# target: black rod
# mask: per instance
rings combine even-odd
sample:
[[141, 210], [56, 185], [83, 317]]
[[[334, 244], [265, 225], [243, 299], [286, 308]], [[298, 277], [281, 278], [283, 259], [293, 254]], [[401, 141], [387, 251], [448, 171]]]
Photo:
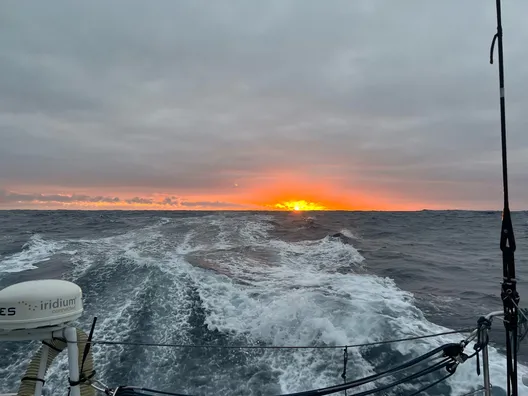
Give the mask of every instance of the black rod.
[[499, 74], [501, 129], [502, 166], [504, 205], [501, 229], [500, 246], [503, 257], [503, 282], [501, 286], [501, 297], [503, 301], [504, 313], [504, 323], [506, 332], [507, 366], [507, 392], [508, 396], [518, 396], [517, 369], [517, 330], [519, 297], [516, 287], [514, 254], [516, 247], [509, 205], [508, 172], [507, 167], [506, 125], [505, 106], [504, 75], [503, 42], [503, 36], [501, 12], [501, 4], [500, 0], [496, 0], [497, 24], [497, 32], [493, 39], [491, 51], [490, 62], [493, 63], [493, 50], [495, 39], [498, 43]]
[[508, 182], [507, 159], [506, 130], [505, 102], [504, 81], [504, 70], [502, 30], [501, 11], [501, 7], [500, 0], [496, 0], [497, 16], [497, 32], [498, 46], [499, 68], [500, 103], [501, 123], [501, 134], [502, 156], [503, 185], [504, 199], [504, 210], [509, 209], [509, 195]]

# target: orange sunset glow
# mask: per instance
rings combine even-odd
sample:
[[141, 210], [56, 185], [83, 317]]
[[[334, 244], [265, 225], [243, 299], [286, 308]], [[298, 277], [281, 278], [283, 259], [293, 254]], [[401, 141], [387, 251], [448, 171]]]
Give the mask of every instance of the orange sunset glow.
[[241, 183], [241, 188], [236, 196], [231, 195], [228, 197], [230, 202], [237, 202], [256, 206], [264, 210], [296, 211], [351, 210], [393, 210], [397, 208], [401, 210], [413, 210], [413, 208], [423, 208], [424, 203], [408, 202], [403, 202], [397, 191], [387, 192], [362, 189], [360, 185], [352, 189], [340, 181], [319, 177], [318, 178], [298, 172], [277, 172], [275, 176], [253, 182]]
[[440, 206], [432, 202], [423, 202], [411, 200], [395, 191], [361, 189], [359, 185], [353, 190], [335, 181], [304, 176], [300, 173], [284, 173], [254, 180], [239, 180], [235, 188], [214, 189], [199, 192], [187, 190], [164, 191], [128, 189], [98, 188], [68, 190], [62, 187], [43, 187], [36, 189], [29, 186], [13, 186], [0, 192], [0, 207], [6, 209], [28, 208], [33, 209], [141, 210], [243, 210], [288, 211], [300, 212], [304, 211], [369, 210], [420, 210], [424, 208], [436, 209]]
[[293, 201], [278, 203], [274, 205], [274, 208], [286, 210], [299, 211], [316, 211], [325, 210], [326, 207], [320, 204], [313, 202], [308, 202], [304, 200], [297, 201]]

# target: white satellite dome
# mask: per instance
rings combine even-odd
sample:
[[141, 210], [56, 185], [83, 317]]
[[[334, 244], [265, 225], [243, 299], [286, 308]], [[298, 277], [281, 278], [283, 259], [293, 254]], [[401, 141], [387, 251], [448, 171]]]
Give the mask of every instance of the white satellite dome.
[[33, 280], [12, 285], [0, 290], [0, 331], [9, 331], [21, 329], [35, 329], [43, 327], [62, 325], [80, 318], [83, 311], [82, 298], [82, 292], [79, 286], [71, 282], [60, 280]]

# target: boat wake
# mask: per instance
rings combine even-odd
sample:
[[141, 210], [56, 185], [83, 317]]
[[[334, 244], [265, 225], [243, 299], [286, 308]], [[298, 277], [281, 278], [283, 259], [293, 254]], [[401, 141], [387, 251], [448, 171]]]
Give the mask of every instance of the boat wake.
[[[85, 329], [89, 328], [93, 315], [99, 318], [94, 338], [100, 340], [219, 345], [344, 345], [423, 335], [450, 330], [430, 322], [417, 307], [412, 294], [398, 288], [393, 280], [369, 274], [367, 262], [354, 246], [354, 235], [346, 230], [315, 240], [290, 242], [275, 238], [272, 231], [277, 227], [276, 219], [267, 215], [214, 215], [158, 219], [153, 225], [104, 238], [90, 238], [53, 241], [34, 235], [22, 251], [6, 257], [0, 262], [0, 279], [17, 275], [14, 271], [26, 271], [51, 264], [55, 255], [67, 254], [69, 264], [61, 268], [61, 278], [77, 283], [84, 291], [85, 313], [80, 324]], [[109, 384], [129, 384], [196, 394], [263, 395], [298, 391], [341, 383], [342, 353], [341, 349], [307, 350], [179, 349], [116, 345], [109, 346], [95, 345], [94, 350], [98, 378]], [[375, 373], [449, 342], [459, 342], [462, 336], [454, 335], [350, 350], [347, 378], [351, 379]], [[0, 362], [0, 389], [15, 389], [35, 345], [11, 344], [0, 345], [1, 355], [9, 358]], [[469, 362], [460, 366], [452, 378], [428, 392], [432, 395], [461, 395], [481, 386], [482, 380], [477, 376], [474, 362]], [[67, 395], [66, 357], [51, 368], [46, 388], [54, 395]], [[505, 357], [492, 347], [490, 353], [491, 379], [497, 393], [505, 381]], [[528, 368], [519, 366], [520, 375], [528, 373]], [[475, 313], [475, 321], [483, 313]]]

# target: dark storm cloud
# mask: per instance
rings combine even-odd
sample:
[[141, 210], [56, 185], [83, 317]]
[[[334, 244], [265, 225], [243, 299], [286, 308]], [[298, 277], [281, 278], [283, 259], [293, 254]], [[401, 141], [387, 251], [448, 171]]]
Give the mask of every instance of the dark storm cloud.
[[[415, 200], [439, 197], [444, 202], [496, 202], [500, 194], [500, 156], [497, 67], [488, 64], [489, 46], [495, 30], [494, 1], [332, 1], [288, 0], [211, 2], [187, 1], [4, 2], [0, 4], [0, 181], [1, 185], [59, 185], [65, 187], [124, 187], [181, 191], [212, 191], [230, 188], [235, 180], [245, 180], [283, 169], [325, 177], [341, 176], [341, 184], [375, 191], [387, 188], [406, 191]], [[528, 101], [523, 82], [528, 79], [525, 17], [528, 4], [520, 0], [504, 3], [507, 111], [513, 193], [528, 194], [525, 172], [528, 160], [528, 137], [523, 117]]]

